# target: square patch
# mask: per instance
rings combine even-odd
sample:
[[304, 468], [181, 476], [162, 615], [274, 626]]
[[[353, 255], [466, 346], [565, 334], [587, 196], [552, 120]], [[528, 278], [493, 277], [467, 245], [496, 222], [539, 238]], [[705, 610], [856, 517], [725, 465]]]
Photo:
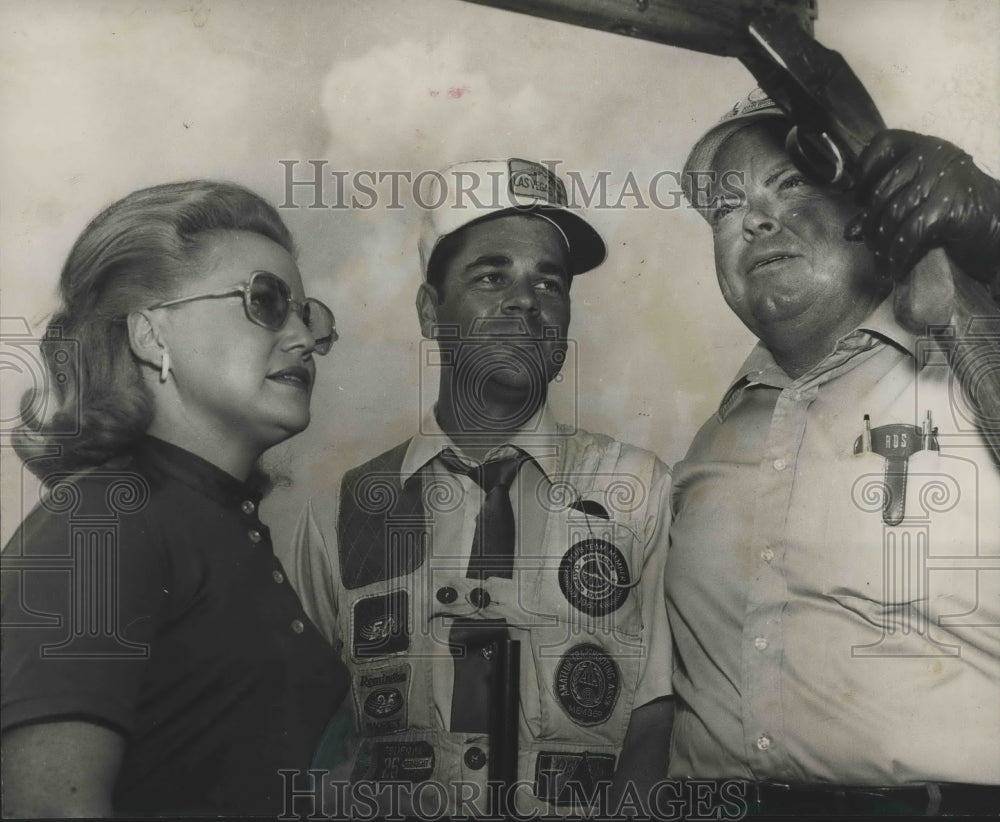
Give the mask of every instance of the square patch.
[[582, 804], [593, 805], [600, 797], [602, 788], [607, 789], [613, 779], [616, 757], [610, 754], [559, 752], [540, 752], [536, 761], [536, 796], [554, 805]]
[[364, 735], [375, 736], [396, 733], [406, 730], [408, 726], [408, 709], [411, 669], [408, 663], [403, 664], [363, 669], [355, 674], [354, 695], [360, 732]]
[[377, 658], [405, 652], [409, 647], [408, 604], [408, 591], [398, 590], [388, 594], [365, 597], [354, 603], [352, 614], [352, 655], [356, 660]]
[[391, 741], [377, 741], [363, 739], [358, 753], [351, 778], [352, 782], [365, 780], [378, 781], [392, 781], [416, 783], [429, 779], [433, 773], [435, 761], [435, 750], [432, 744], [425, 740]]
[[521, 159], [511, 158], [508, 163], [510, 193], [519, 197], [535, 198], [549, 204], [566, 206], [568, 202], [567, 192], [563, 183], [550, 169], [537, 163]]

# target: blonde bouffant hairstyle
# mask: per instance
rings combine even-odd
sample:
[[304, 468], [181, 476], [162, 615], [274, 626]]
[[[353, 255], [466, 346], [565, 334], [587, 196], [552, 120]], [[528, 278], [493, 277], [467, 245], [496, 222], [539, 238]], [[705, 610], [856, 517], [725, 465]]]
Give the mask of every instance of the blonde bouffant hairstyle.
[[[21, 424], [13, 441], [17, 452], [41, 479], [53, 472], [77, 471], [101, 464], [122, 453], [143, 437], [152, 420], [153, 403], [128, 340], [127, 314], [174, 296], [198, 278], [199, 236], [209, 231], [236, 230], [262, 234], [295, 255], [293, 239], [275, 208], [246, 188], [231, 183], [198, 180], [161, 185], [135, 191], [104, 210], [88, 224], [74, 245], [63, 268], [59, 284], [60, 304], [48, 325], [40, 347], [49, 379], [47, 388], [30, 390], [22, 399]], [[42, 421], [34, 412], [37, 390], [46, 390], [55, 410]], [[72, 341], [77, 356], [67, 357], [67, 341]]]

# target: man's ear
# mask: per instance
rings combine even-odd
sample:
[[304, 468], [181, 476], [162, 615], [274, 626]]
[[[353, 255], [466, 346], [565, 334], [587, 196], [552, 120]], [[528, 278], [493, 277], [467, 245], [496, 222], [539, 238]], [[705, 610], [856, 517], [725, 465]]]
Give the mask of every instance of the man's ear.
[[426, 339], [435, 339], [435, 328], [437, 321], [437, 308], [439, 301], [436, 289], [431, 285], [425, 282], [419, 287], [416, 299], [416, 305], [422, 336]]
[[164, 355], [167, 354], [167, 348], [157, 327], [148, 313], [143, 311], [129, 313], [127, 320], [130, 347], [132, 352], [140, 361], [157, 369], [161, 368]]

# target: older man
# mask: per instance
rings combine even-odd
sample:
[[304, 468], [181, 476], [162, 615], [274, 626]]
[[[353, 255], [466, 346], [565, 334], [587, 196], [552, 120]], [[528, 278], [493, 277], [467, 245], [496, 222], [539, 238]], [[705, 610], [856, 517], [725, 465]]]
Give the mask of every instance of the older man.
[[[438, 399], [412, 438], [346, 474], [337, 491], [314, 500], [300, 528], [296, 549], [298, 586], [307, 609], [343, 654], [353, 674], [354, 722], [362, 739], [351, 776], [355, 786], [405, 782], [401, 810], [427, 814], [582, 813], [592, 806], [614, 775], [646, 784], [663, 774], [671, 714], [669, 637], [660, 589], [666, 547], [668, 470], [654, 455], [608, 438], [556, 423], [547, 405], [548, 384], [559, 374], [567, 353], [571, 280], [604, 261], [605, 244], [583, 217], [568, 209], [563, 182], [539, 164], [515, 159], [466, 163], [447, 169], [424, 199], [431, 207], [419, 241], [424, 280], [417, 293], [417, 310], [423, 336], [433, 343], [422, 356], [438, 370]], [[392, 795], [383, 794], [378, 807], [391, 810]]]
[[[712, 227], [718, 280], [725, 300], [759, 341], [673, 475], [671, 547], [666, 570], [666, 596], [675, 644], [676, 718], [669, 771], [674, 776], [745, 780], [751, 806], [765, 813], [914, 813], [995, 811], [1000, 805], [1000, 477], [978, 417], [952, 380], [957, 334], [979, 357], [983, 372], [1000, 367], [995, 310], [969, 323], [961, 296], [933, 310], [954, 324], [928, 335], [913, 333], [894, 318], [892, 293], [909, 287], [908, 267], [932, 245], [941, 245], [981, 280], [993, 279], [998, 270], [996, 215], [973, 206], [953, 214], [947, 202], [956, 188], [969, 203], [996, 201], [998, 187], [953, 146], [933, 138], [887, 131], [861, 160], [859, 197], [817, 184], [797, 168], [783, 147], [789, 124], [773, 103], [755, 94], [697, 142], [687, 163], [688, 195]], [[956, 270], [957, 295], [986, 291]]]

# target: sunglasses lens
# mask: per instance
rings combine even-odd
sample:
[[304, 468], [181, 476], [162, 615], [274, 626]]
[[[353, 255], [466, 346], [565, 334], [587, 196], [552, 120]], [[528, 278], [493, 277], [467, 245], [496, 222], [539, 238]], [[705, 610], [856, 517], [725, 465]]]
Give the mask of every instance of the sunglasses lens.
[[335, 327], [335, 319], [329, 308], [321, 302], [308, 297], [303, 303], [302, 312], [302, 320], [313, 336], [315, 341], [315, 351], [321, 355], [327, 354], [338, 337]]
[[262, 272], [254, 273], [250, 283], [249, 299], [247, 308], [251, 318], [268, 328], [272, 330], [280, 330], [284, 325], [288, 317], [290, 292], [285, 282], [273, 274]]

